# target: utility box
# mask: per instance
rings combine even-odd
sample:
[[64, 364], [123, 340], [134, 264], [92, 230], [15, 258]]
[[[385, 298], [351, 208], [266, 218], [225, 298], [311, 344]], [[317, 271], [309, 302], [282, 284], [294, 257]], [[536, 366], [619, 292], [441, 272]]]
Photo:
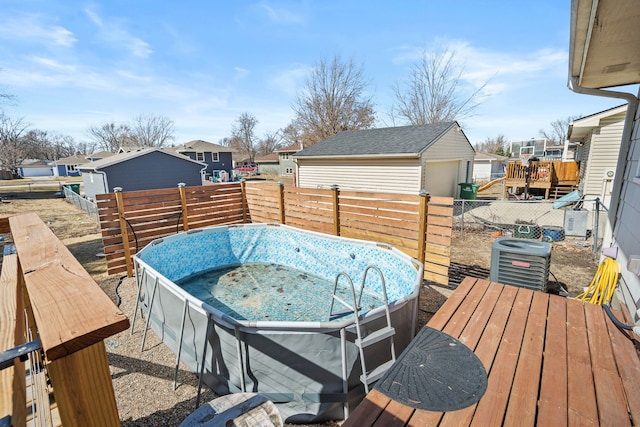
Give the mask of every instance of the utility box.
[[584, 209], [577, 210], [564, 210], [564, 225], [565, 235], [570, 236], [576, 236], [586, 238], [587, 235], [588, 211]]
[[508, 238], [497, 238], [492, 245], [491, 260], [490, 281], [546, 292], [547, 288], [550, 264], [551, 244], [546, 242]]

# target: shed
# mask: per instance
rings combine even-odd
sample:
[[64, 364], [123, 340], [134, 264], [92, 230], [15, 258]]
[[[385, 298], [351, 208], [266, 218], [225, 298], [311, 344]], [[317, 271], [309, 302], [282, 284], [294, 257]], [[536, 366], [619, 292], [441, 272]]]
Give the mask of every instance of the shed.
[[473, 172], [473, 181], [488, 181], [503, 177], [505, 173], [506, 164], [509, 158], [505, 156], [501, 156], [496, 154], [486, 153], [481, 153], [477, 152], [474, 157]]
[[272, 153], [255, 159], [255, 163], [256, 163], [261, 174], [265, 175], [280, 176], [280, 168], [279, 157], [278, 153]]
[[576, 152], [576, 161], [580, 161], [580, 177], [582, 194], [588, 199], [600, 198], [608, 208], [612, 187], [616, 172], [627, 108], [626, 104], [575, 120], [569, 125], [568, 136], [569, 143], [579, 143]]
[[399, 193], [416, 194], [422, 189], [426, 189], [434, 196], [457, 196], [459, 189], [458, 184], [470, 181], [473, 174], [473, 162], [475, 151], [456, 121], [424, 125], [382, 128], [341, 132], [293, 155], [297, 163], [297, 182], [300, 187], [328, 188], [335, 184], [344, 189], [353, 189]]
[[146, 148], [138, 151], [127, 152], [113, 155], [98, 161], [87, 163], [79, 167], [82, 173], [85, 195], [92, 199], [98, 194], [111, 192], [116, 186], [128, 191], [176, 187], [181, 182], [189, 186], [201, 185], [206, 164], [188, 158], [179, 154], [157, 148]]
[[21, 163], [18, 169], [19, 176], [24, 177], [22, 178], [30, 177], [53, 176], [53, 172], [51, 162], [47, 160], [33, 159], [24, 159]]

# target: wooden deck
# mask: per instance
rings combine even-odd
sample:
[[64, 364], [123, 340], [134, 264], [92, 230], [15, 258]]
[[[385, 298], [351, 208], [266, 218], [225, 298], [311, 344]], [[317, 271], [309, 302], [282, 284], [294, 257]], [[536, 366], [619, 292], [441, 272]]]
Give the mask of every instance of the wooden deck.
[[619, 426], [640, 425], [640, 361], [633, 342], [615, 327], [600, 307], [557, 296], [467, 277], [427, 324], [458, 339], [475, 352], [489, 374], [487, 390], [478, 403], [460, 410], [443, 413], [415, 409], [395, 402], [374, 388], [342, 426], [461, 426], [466, 425], [493, 426], [497, 425], [544, 426], [586, 425]]

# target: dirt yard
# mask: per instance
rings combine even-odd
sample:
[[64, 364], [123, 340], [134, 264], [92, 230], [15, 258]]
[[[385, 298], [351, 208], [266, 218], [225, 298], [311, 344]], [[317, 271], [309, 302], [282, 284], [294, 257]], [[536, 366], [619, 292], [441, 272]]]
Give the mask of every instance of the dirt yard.
[[[181, 369], [178, 390], [173, 392], [173, 368], [176, 358], [150, 333], [144, 353], [139, 351], [141, 327], [137, 324], [132, 338], [128, 330], [109, 339], [106, 343], [112, 368], [114, 387], [123, 426], [145, 425], [149, 426], [176, 425], [192, 411], [197, 381], [196, 376]], [[100, 286], [114, 301], [122, 302], [121, 308], [127, 313], [131, 313], [135, 296], [135, 282], [128, 278], [120, 285], [118, 276], [107, 277], [99, 228], [94, 220], [70, 203], [50, 192], [31, 192], [27, 193], [11, 194], [0, 203], [0, 215], [32, 211], [36, 212], [88, 271]], [[488, 278], [491, 258], [491, 245], [495, 238], [490, 234], [477, 234], [467, 233], [463, 239], [454, 233], [449, 286], [424, 285], [420, 301], [419, 323], [425, 324], [465, 276]], [[575, 295], [589, 284], [597, 268], [597, 263], [591, 259], [590, 241], [567, 240], [552, 243], [550, 288], [557, 291], [562, 287]], [[202, 401], [210, 400], [212, 395], [208, 391]], [[337, 425], [329, 423], [322, 426]], [[11, 236], [4, 236], [7, 241]]]

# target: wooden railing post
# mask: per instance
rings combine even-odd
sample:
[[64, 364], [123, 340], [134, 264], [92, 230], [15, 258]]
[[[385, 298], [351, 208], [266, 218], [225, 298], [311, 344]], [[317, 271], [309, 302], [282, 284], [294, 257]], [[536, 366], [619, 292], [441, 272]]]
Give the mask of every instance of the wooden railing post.
[[284, 189], [284, 185], [282, 182], [278, 182], [277, 184], [279, 188], [279, 210], [280, 222], [281, 224], [285, 224], [285, 210]]
[[243, 223], [247, 223], [247, 212], [248, 202], [246, 192], [246, 186], [245, 181], [243, 178], [240, 182], [241, 189], [242, 207], [242, 211]]
[[120, 226], [126, 266], [127, 272], [128, 277], [133, 277], [133, 272], [132, 266], [131, 253], [129, 243], [129, 238], [126, 219], [125, 215], [125, 211], [123, 202], [122, 187], [115, 187], [114, 192], [116, 199], [119, 217]]
[[340, 220], [339, 197], [339, 188], [337, 185], [331, 185], [333, 203], [334, 229], [334, 235], [340, 236]]
[[418, 253], [418, 259], [421, 263], [425, 263], [426, 241], [427, 222], [428, 208], [428, 203], [430, 198], [429, 193], [426, 189], [422, 189], [419, 194], [420, 197], [419, 210]]
[[178, 185], [181, 201], [182, 218], [183, 224], [183, 231], [187, 231], [189, 230], [188, 219], [186, 199], [186, 190], [185, 188], [186, 184], [184, 183], [179, 183]]

